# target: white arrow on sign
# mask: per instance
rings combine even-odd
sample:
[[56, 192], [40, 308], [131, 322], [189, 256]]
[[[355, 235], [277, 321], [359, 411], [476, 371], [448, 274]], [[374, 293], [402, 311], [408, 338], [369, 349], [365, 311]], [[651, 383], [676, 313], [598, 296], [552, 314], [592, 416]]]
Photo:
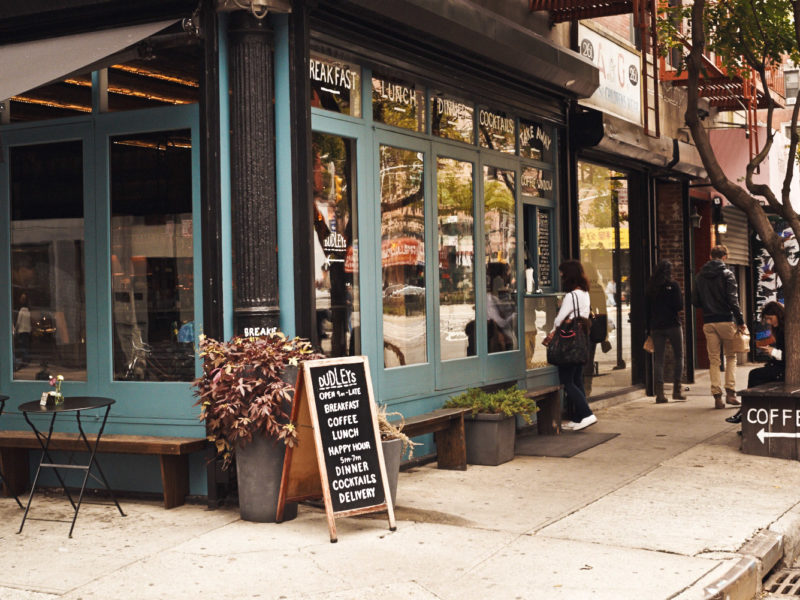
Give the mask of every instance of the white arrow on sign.
[[766, 432], [763, 427], [757, 432], [757, 436], [762, 445], [764, 442], [764, 438], [770, 437], [771, 438], [800, 438], [800, 433], [782, 433]]

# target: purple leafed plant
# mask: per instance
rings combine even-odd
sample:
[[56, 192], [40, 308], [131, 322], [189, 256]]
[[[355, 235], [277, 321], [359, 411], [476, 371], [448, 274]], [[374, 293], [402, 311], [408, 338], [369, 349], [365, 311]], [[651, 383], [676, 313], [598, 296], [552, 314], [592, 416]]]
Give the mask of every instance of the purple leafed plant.
[[225, 468], [229, 465], [236, 447], [251, 442], [254, 435], [263, 435], [293, 446], [297, 440], [294, 426], [289, 422], [293, 385], [282, 380], [282, 376], [287, 366], [298, 366], [301, 361], [322, 358], [320, 354], [315, 353], [309, 342], [300, 338], [288, 339], [282, 332], [262, 337], [236, 337], [225, 343], [203, 335], [199, 336], [199, 350], [203, 363], [203, 374], [193, 382], [197, 399], [195, 405], [201, 407], [200, 419], [206, 422], [208, 439], [215, 444], [218, 453], [223, 456]]

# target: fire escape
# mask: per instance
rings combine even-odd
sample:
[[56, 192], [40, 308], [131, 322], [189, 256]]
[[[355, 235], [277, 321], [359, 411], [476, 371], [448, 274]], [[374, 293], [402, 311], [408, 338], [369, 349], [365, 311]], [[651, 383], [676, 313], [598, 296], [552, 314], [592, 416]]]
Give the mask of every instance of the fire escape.
[[[722, 111], [745, 111], [745, 130], [748, 141], [750, 160], [759, 152], [758, 129], [758, 110], [768, 108], [770, 95], [776, 103], [776, 108], [782, 108], [784, 104], [783, 98], [785, 94], [783, 73], [780, 68], [769, 68], [766, 73], [768, 90], [764, 90], [760, 79], [754, 70], [747, 71], [741, 75], [727, 72], [719, 58], [707, 52], [704, 58], [704, 69], [699, 82], [698, 95], [709, 102], [710, 106]], [[679, 71], [677, 64], [680, 58], [674, 53], [660, 59], [660, 76], [663, 81], [670, 81], [677, 86], [686, 86], [688, 82], [688, 75], [685, 69]], [[685, 52], [689, 51], [691, 44], [687, 39], [683, 41]]]
[[557, 23], [633, 13], [634, 25], [638, 31], [640, 43], [643, 119], [644, 129], [647, 134], [653, 137], [660, 137], [659, 98], [659, 71], [657, 61], [656, 0], [529, 0], [530, 12], [546, 10], [550, 13], [550, 19], [553, 24]]

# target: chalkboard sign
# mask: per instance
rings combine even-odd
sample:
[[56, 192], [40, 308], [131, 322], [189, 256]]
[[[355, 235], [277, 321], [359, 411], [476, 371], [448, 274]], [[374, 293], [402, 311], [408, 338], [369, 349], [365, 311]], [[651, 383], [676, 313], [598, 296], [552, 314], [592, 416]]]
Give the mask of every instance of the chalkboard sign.
[[539, 285], [540, 288], [553, 286], [551, 267], [552, 260], [551, 254], [550, 216], [548, 211], [542, 210], [538, 210], [538, 243]]
[[389, 492], [367, 361], [366, 357], [348, 357], [303, 362], [298, 378], [291, 419], [297, 428], [298, 440], [297, 448], [287, 448], [279, 498], [278, 517], [280, 522], [285, 503], [322, 496], [325, 502], [332, 542], [336, 542], [335, 517], [387, 510], [391, 530], [395, 529], [393, 509]]

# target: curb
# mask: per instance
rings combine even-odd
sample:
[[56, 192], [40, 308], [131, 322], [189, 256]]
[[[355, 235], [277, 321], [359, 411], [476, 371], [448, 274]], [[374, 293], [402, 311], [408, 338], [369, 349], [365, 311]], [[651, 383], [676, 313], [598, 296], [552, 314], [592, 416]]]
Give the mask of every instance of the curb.
[[715, 582], [704, 588], [704, 600], [751, 600], [762, 591], [762, 579], [783, 559], [785, 563], [792, 563], [797, 555], [796, 551], [785, 552], [785, 549], [797, 548], [797, 537], [800, 537], [800, 520], [793, 518], [792, 529], [792, 544], [785, 544], [784, 534], [769, 529], [761, 531], [741, 547], [737, 553], [741, 556], [737, 563]]

